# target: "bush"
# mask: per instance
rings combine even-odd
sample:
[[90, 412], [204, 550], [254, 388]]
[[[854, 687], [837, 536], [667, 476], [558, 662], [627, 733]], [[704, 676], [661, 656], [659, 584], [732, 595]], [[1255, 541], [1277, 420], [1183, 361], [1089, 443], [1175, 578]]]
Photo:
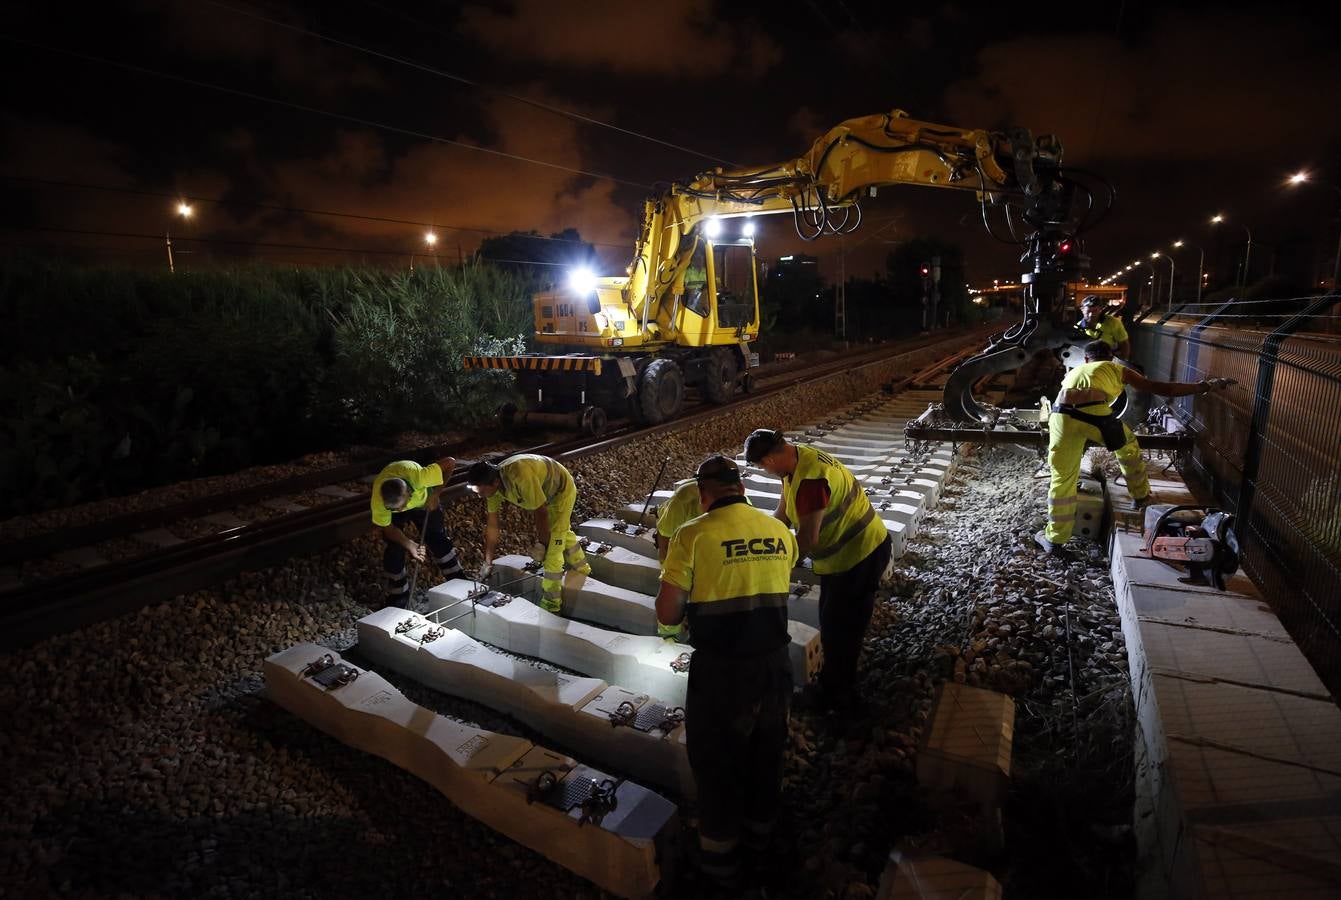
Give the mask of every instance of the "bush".
[[91, 499], [407, 430], [436, 430], [484, 419], [515, 394], [508, 372], [463, 371], [461, 356], [483, 352], [520, 352], [532, 329], [530, 296], [523, 278], [479, 264], [406, 273], [351, 269], [299, 270], [260, 266], [174, 275], [11, 260], [0, 273], [0, 312], [12, 326], [1, 337], [0, 424], [0, 513], [11, 514]]

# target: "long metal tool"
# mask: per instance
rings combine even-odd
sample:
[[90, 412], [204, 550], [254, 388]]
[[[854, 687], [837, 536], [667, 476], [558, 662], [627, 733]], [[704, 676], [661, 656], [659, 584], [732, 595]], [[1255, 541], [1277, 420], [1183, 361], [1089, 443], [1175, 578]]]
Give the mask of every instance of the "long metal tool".
[[642, 524], [646, 514], [647, 510], [650, 506], [650, 502], [671, 459], [670, 455], [666, 456], [649, 492], [642, 511], [640, 515], [638, 524]]

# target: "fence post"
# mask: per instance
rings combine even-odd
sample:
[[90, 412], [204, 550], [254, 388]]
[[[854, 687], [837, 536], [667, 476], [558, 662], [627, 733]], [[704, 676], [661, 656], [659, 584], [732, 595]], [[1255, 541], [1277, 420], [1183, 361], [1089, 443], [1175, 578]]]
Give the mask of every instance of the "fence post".
[[1238, 506], [1236, 513], [1236, 531], [1240, 546], [1246, 548], [1249, 522], [1253, 511], [1256, 489], [1256, 484], [1270, 411], [1271, 395], [1280, 346], [1302, 323], [1318, 311], [1336, 301], [1338, 295], [1330, 293], [1316, 298], [1304, 309], [1285, 321], [1266, 338], [1261, 349], [1249, 434], [1245, 450]]

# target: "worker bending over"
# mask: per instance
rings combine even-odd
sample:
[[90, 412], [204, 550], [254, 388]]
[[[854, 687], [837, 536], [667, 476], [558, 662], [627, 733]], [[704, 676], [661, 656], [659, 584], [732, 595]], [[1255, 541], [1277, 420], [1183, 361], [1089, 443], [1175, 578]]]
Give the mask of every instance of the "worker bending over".
[[[680, 526], [703, 513], [697, 481], [690, 477], [676, 483], [671, 498], [657, 509], [655, 539], [658, 557], [664, 574], [664, 564], [671, 539]], [[683, 642], [687, 641], [688, 630], [683, 623], [667, 625], [658, 622], [658, 636]]]
[[1106, 301], [1095, 295], [1088, 295], [1081, 301], [1081, 318], [1077, 323], [1076, 328], [1090, 339], [1103, 341], [1111, 348], [1115, 357], [1119, 359], [1128, 359], [1130, 354], [1130, 343], [1129, 336], [1120, 317], [1113, 315], [1108, 311]]
[[1035, 542], [1048, 553], [1063, 553], [1060, 548], [1071, 538], [1076, 516], [1076, 493], [1081, 459], [1087, 440], [1104, 446], [1116, 455], [1136, 510], [1150, 502], [1150, 485], [1135, 434], [1112, 413], [1111, 405], [1129, 384], [1141, 391], [1171, 397], [1202, 394], [1234, 384], [1232, 379], [1213, 378], [1193, 383], [1153, 381], [1114, 361], [1111, 345], [1096, 339], [1085, 346], [1085, 362], [1068, 372], [1050, 414], [1048, 460], [1051, 476], [1046, 527], [1035, 535]]
[[467, 481], [472, 490], [487, 500], [487, 519], [483, 564], [479, 578], [483, 581], [492, 570], [492, 562], [499, 535], [498, 514], [505, 500], [531, 513], [536, 537], [530, 554], [543, 568], [541, 608], [558, 614], [562, 607], [562, 581], [565, 568], [589, 575], [591, 569], [571, 527], [571, 518], [576, 498], [575, 483], [569, 471], [556, 460], [536, 454], [516, 454], [497, 464], [482, 460], [472, 465], [467, 474]]
[[[452, 540], [446, 533], [439, 499], [444, 484], [453, 472], [456, 461], [451, 457], [445, 457], [425, 467], [409, 460], [395, 461], [383, 468], [373, 482], [370, 505], [373, 524], [380, 528], [385, 544], [383, 556], [383, 572], [386, 583], [385, 596], [387, 605], [406, 605], [410, 589], [405, 568], [407, 552], [419, 565], [426, 561], [425, 545], [448, 579], [463, 574]], [[421, 543], [407, 537], [404, 529], [411, 521], [417, 525]]]
[[759, 428], [745, 442], [746, 459], [783, 481], [783, 498], [773, 516], [795, 530], [800, 556], [811, 558], [814, 572], [820, 576], [819, 620], [824, 660], [819, 676], [820, 704], [829, 711], [852, 712], [858, 704], [855, 692], [858, 659], [873, 610], [875, 592], [891, 558], [892, 541], [884, 521], [878, 517], [865, 492], [842, 462], [809, 445], [788, 443], [781, 432]]
[[655, 607], [659, 623], [676, 626], [687, 618], [696, 646], [690, 662], [685, 711], [687, 750], [699, 797], [701, 866], [705, 874], [729, 884], [738, 876], [739, 847], [758, 853], [766, 852], [778, 811], [792, 682], [789, 659], [787, 613], [791, 571], [798, 559], [796, 540], [782, 523], [747, 504], [737, 464], [724, 456], [712, 456], [700, 465], [694, 477], [704, 513], [678, 527], [670, 541]]

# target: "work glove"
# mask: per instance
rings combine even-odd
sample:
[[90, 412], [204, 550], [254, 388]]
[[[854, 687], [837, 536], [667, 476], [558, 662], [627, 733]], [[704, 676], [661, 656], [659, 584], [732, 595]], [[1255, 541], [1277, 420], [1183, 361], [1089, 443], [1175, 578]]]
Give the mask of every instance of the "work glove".
[[1218, 377], [1204, 379], [1201, 383], [1206, 386], [1206, 392], [1226, 389], [1232, 385], [1237, 384], [1236, 380], [1230, 378]]
[[689, 639], [688, 629], [684, 622], [679, 623], [675, 625], [667, 625], [657, 622], [657, 636], [661, 638], [668, 643], [687, 643]]
[[485, 562], [480, 568], [478, 572], [477, 580], [482, 583], [487, 582], [493, 573], [494, 568], [492, 562]]
[[532, 559], [538, 564], [543, 565], [547, 552], [546, 545], [538, 541], [531, 546], [529, 553]]

